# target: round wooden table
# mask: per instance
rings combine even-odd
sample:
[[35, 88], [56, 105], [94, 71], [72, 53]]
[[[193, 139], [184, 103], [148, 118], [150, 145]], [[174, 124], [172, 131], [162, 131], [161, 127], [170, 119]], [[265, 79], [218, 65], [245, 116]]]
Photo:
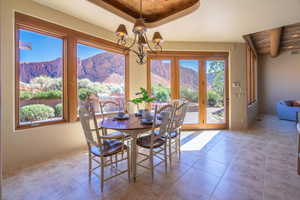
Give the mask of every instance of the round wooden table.
[[131, 138], [131, 166], [132, 174], [134, 181], [136, 178], [136, 168], [137, 150], [136, 143], [137, 137], [138, 135], [149, 131], [153, 128], [153, 124], [145, 124], [141, 123], [141, 117], [139, 117], [133, 114], [131, 114], [128, 119], [116, 120], [118, 119], [113, 118], [109, 118], [105, 119], [99, 124], [101, 128], [115, 130], [121, 132], [127, 133]]

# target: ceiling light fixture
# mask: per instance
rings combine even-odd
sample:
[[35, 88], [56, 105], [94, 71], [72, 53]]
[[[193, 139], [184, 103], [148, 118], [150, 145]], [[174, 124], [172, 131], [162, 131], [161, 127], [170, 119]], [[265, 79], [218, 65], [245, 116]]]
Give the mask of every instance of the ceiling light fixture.
[[[147, 47], [151, 52], [155, 52], [149, 43], [146, 33], [147, 29], [144, 22], [144, 18], [142, 16], [142, 0], [140, 0], [140, 15], [138, 19], [137, 18], [133, 28], [134, 38], [132, 43], [128, 46], [127, 47], [127, 43], [126, 39], [128, 35], [126, 28], [124, 24], [120, 24], [115, 32], [115, 33], [118, 38], [117, 43], [122, 46], [126, 49], [131, 51], [135, 53], [137, 57], [137, 63], [141, 65], [145, 63], [146, 61], [145, 59], [147, 55], [146, 50]], [[154, 49], [157, 50], [162, 51], [161, 43], [163, 42], [163, 38], [159, 32], [155, 32], [153, 36], [152, 41], [154, 45]], [[135, 43], [136, 44], [136, 48], [134, 48]]]

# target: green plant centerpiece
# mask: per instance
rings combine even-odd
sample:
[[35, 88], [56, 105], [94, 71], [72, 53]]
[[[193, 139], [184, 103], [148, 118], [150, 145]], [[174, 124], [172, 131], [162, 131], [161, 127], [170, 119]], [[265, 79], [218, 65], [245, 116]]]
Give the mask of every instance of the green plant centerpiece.
[[139, 105], [143, 103], [148, 103], [152, 102], [156, 100], [156, 98], [149, 95], [149, 94], [145, 88], [140, 88], [140, 92], [136, 93], [136, 94], [138, 97], [131, 100], [131, 102], [135, 104], [136, 106], [137, 104], [138, 113], [136, 114], [140, 115], [144, 114], [142, 113], [147, 109], [140, 109], [140, 106]]

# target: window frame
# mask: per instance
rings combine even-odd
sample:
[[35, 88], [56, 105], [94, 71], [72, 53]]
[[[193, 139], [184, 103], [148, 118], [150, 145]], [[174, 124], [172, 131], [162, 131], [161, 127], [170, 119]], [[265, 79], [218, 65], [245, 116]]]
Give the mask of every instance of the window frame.
[[[65, 84], [66, 84], [66, 70], [67, 66], [66, 57], [66, 40], [65, 35], [58, 34], [54, 32], [47, 31], [24, 25], [20, 24], [16, 24], [15, 35], [15, 45], [16, 43], [15, 52], [16, 63], [15, 72], [15, 110], [16, 128], [19, 129], [24, 129], [33, 127], [37, 127], [43, 125], [49, 125], [53, 124], [66, 122], [66, 118], [65, 114], [66, 108], [66, 102], [67, 96]], [[34, 122], [26, 124], [21, 124], [19, 114], [20, 116], [20, 89], [19, 91], [20, 85], [20, 64], [19, 59], [20, 55], [19, 44], [19, 32], [20, 30], [24, 30], [43, 35], [52, 37], [57, 38], [62, 40], [62, 61], [63, 59], [62, 68], [62, 92], [63, 114], [62, 119], [47, 120]]]
[[[70, 122], [74, 122], [78, 120], [77, 111], [77, 43], [84, 44], [105, 50], [121, 54], [125, 56], [125, 101], [129, 101], [129, 51], [117, 44], [107, 40], [77, 31], [40, 19], [17, 12], [15, 12], [15, 64], [15, 110], [14, 114], [15, 124], [15, 129], [19, 130], [62, 123]], [[19, 98], [20, 96], [19, 88], [20, 84], [19, 75], [20, 71], [19, 54], [19, 29], [22, 29], [53, 37], [59, 38], [63, 40], [63, 54], [62, 52], [63, 59], [62, 80], [63, 90], [62, 88], [63, 96], [63, 118], [60, 120], [53, 120], [27, 124], [20, 124], [19, 118], [20, 102]]]
[[[124, 52], [123, 50], [121, 51], [118, 49], [110, 48], [106, 46], [102, 45], [96, 41], [92, 41], [86, 38], [84, 38], [78, 37], [76, 41], [75, 47], [76, 49], [76, 60], [78, 59], [77, 56], [77, 45], [80, 44], [103, 50], [106, 50], [104, 51], [115, 53], [123, 55], [125, 59], [125, 66], [124, 72], [125, 78], [124, 82], [125, 102], [128, 102], [129, 100], [129, 52], [127, 51]], [[78, 70], [77, 61], [76, 64], [76, 96], [78, 100], [77, 89], [78, 85], [77, 84], [77, 68]], [[116, 111], [112, 112], [110, 112], [102, 114], [105, 116], [111, 116], [111, 115], [116, 113]], [[99, 113], [96, 114], [97, 118], [103, 116]], [[76, 114], [77, 118], [76, 120], [78, 121], [79, 119], [77, 113]], [[78, 103], [78, 101], [75, 102]]]

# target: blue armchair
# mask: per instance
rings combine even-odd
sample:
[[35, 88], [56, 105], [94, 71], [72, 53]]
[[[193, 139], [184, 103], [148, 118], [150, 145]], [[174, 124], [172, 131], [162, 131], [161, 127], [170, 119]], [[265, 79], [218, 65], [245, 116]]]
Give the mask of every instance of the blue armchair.
[[279, 101], [277, 104], [277, 114], [279, 119], [284, 120], [297, 121], [297, 113], [300, 112], [300, 107], [293, 107], [292, 104], [293, 101], [289, 100], [287, 101]]

